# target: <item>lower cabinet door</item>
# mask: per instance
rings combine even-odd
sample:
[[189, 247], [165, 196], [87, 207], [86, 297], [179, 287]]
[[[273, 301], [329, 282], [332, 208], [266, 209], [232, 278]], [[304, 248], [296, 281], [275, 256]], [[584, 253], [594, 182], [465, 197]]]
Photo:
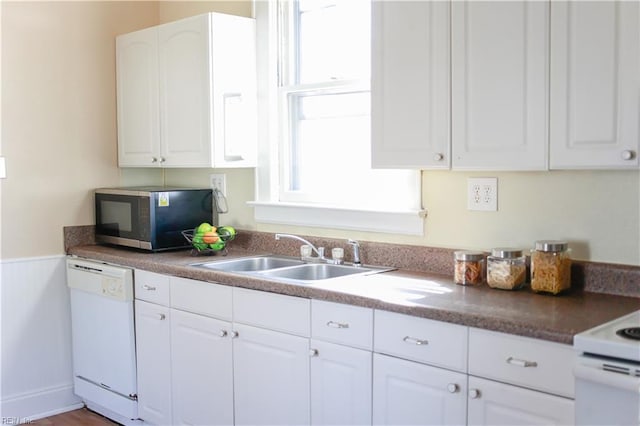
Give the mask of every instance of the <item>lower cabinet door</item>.
[[171, 317], [171, 365], [172, 379], [173, 425], [233, 425], [233, 382], [231, 324], [220, 320], [173, 309]]
[[574, 425], [574, 401], [570, 399], [475, 377], [469, 376], [468, 425]]
[[466, 423], [467, 386], [467, 376], [464, 374], [375, 353], [373, 367], [373, 424], [398, 425], [402, 424], [421, 425], [462, 425]]
[[233, 340], [235, 425], [306, 425], [310, 423], [309, 339], [255, 327], [234, 323], [234, 330], [237, 334]]
[[171, 394], [170, 319], [170, 308], [138, 300], [135, 300], [135, 319], [138, 395], [138, 416], [147, 423], [158, 425], [172, 425]]
[[364, 425], [371, 424], [372, 382], [372, 352], [316, 340], [311, 340], [311, 425]]

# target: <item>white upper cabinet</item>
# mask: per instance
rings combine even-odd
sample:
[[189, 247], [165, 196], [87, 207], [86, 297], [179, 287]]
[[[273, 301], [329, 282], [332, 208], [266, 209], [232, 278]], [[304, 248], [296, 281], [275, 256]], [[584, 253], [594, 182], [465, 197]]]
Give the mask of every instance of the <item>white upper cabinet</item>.
[[551, 2], [551, 34], [550, 163], [551, 169], [576, 168], [638, 168], [640, 101], [640, 4], [636, 1], [603, 2]]
[[123, 35], [116, 38], [117, 95], [118, 149], [119, 165], [122, 167], [139, 165], [156, 166], [160, 157], [159, 133], [158, 74], [157, 28], [152, 28]]
[[255, 28], [253, 19], [229, 15], [210, 13], [180, 20], [117, 37], [118, 126], [119, 166], [125, 167], [255, 167], [256, 153], [256, 95]]
[[547, 168], [547, 130], [548, 10], [548, 3], [537, 1], [524, 2], [514, 1], [496, 2], [454, 1], [452, 5], [452, 163], [453, 169], [532, 170], [543, 170]]
[[408, 1], [375, 1], [372, 6], [373, 19], [372, 34], [372, 166], [379, 168], [450, 168], [449, 142], [450, 138], [449, 51], [449, 20], [450, 6], [448, 2]]

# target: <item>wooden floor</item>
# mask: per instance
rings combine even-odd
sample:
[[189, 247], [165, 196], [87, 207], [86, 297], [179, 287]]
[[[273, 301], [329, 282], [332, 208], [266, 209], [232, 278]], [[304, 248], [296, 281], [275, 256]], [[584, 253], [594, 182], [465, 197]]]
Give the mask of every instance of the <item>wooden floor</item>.
[[113, 426], [118, 424], [100, 415], [85, 408], [83, 408], [34, 421], [29, 424], [41, 426]]

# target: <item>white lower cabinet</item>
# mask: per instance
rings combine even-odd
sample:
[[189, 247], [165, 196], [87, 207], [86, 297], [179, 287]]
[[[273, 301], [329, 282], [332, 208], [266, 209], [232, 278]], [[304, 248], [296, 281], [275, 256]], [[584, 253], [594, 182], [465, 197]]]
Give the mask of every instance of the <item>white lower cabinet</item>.
[[234, 324], [234, 330], [237, 334], [233, 341], [235, 424], [242, 425], [304, 425], [309, 423], [309, 339], [284, 333], [241, 324]]
[[177, 310], [172, 310], [171, 321], [171, 366], [173, 405], [173, 425], [233, 425], [233, 381], [232, 358], [232, 341], [228, 336], [231, 331], [231, 326], [229, 322]]
[[172, 424], [171, 383], [171, 356], [169, 348], [170, 344], [170, 308], [135, 299], [135, 316], [138, 398], [138, 412], [140, 418], [151, 424], [164, 425]]
[[574, 405], [573, 400], [545, 393], [480, 378], [469, 376], [468, 425], [569, 425], [574, 424]]
[[311, 364], [311, 425], [365, 425], [371, 423], [372, 367], [372, 352], [316, 340], [311, 340], [312, 351]]
[[461, 425], [466, 423], [467, 384], [466, 374], [452, 371], [376, 353], [374, 357], [373, 396], [373, 424], [380, 425], [397, 425], [401, 424], [422, 425]]

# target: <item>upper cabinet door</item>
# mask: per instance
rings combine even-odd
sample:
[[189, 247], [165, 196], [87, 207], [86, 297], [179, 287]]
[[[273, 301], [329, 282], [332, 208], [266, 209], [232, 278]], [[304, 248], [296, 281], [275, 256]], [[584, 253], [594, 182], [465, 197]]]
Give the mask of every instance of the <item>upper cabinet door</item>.
[[209, 29], [210, 31], [210, 15], [206, 14], [173, 22], [158, 27], [159, 42], [158, 47], [160, 88], [162, 155], [166, 160], [163, 166], [200, 166], [204, 167], [209, 166], [211, 159], [210, 96], [210, 76], [211, 62]]
[[376, 168], [449, 168], [450, 112], [449, 32], [450, 6], [448, 2], [436, 1], [375, 1], [372, 6], [373, 19], [372, 32], [372, 84], [371, 91], [372, 113], [372, 165]]
[[158, 167], [160, 163], [160, 155], [158, 93], [158, 66], [157, 43], [157, 28], [151, 28], [116, 37], [117, 97], [118, 145], [118, 158], [119, 166]]
[[640, 5], [637, 1], [567, 2], [551, 2], [551, 72], [550, 165], [552, 169], [573, 168], [638, 168], [640, 100]]
[[548, 40], [548, 3], [536, 1], [526, 2], [511, 1], [505, 2], [455, 1], [452, 6], [452, 164], [455, 169], [515, 170], [543, 170], [547, 168]]

